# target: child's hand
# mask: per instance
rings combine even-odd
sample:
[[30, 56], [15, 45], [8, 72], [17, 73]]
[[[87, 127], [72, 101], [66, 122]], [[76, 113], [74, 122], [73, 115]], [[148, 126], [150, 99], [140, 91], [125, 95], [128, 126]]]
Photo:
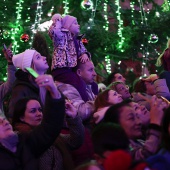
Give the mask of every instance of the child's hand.
[[53, 15], [52, 19], [54, 25], [55, 23], [55, 27], [56, 29], [61, 28], [62, 25], [61, 20], [62, 22], [62, 18], [60, 14], [56, 14], [54, 15]]
[[89, 61], [89, 58], [87, 54], [84, 54], [79, 57], [81, 63], [85, 63], [85, 62]]

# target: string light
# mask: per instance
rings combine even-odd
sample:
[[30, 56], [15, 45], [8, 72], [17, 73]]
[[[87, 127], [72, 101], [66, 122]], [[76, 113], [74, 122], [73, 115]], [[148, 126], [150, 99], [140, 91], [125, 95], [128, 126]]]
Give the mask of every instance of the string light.
[[65, 4], [63, 8], [64, 8], [64, 14], [62, 15], [66, 16], [65, 15], [69, 14], [69, 9], [68, 4], [69, 6], [69, 0], [64, 0], [63, 3]]
[[170, 4], [169, 0], [165, 0], [163, 5], [162, 6], [163, 10], [161, 11], [165, 12], [170, 10]]
[[103, 6], [104, 13], [105, 25], [103, 27], [107, 32], [108, 30], [108, 26], [109, 22], [108, 21], [108, 17], [107, 8], [108, 0], [105, 0], [104, 5], [103, 3], [104, 8]]
[[111, 69], [110, 56], [108, 54], [106, 57], [105, 55], [106, 68], [107, 73], [111, 74], [109, 73], [111, 73]]
[[92, 11], [91, 9], [91, 17], [89, 19], [87, 29], [90, 30], [94, 25], [94, 20], [96, 12], [96, 11], [98, 4], [98, 0], [96, 0], [94, 4], [93, 2], [91, 5], [92, 9], [91, 7]]
[[[103, 7], [104, 14], [105, 24], [103, 27], [107, 32], [108, 30], [108, 23], [109, 25], [108, 19], [107, 8], [108, 0], [105, 0]], [[111, 73], [111, 68], [110, 57], [108, 54], [106, 57], [105, 55], [106, 69], [107, 73], [111, 74], [109, 73]], [[107, 48], [107, 46], [105, 49], [106, 52]]]
[[116, 0], [115, 3], [115, 4], [117, 7], [116, 13], [117, 13], [118, 27], [118, 36], [120, 37], [120, 41], [118, 43], [118, 50], [119, 48], [121, 52], [124, 52], [123, 46], [125, 38], [124, 38], [122, 33], [123, 29], [123, 20], [121, 18], [121, 12], [120, 11], [121, 7], [119, 1], [120, 0]]
[[42, 11], [43, 1], [44, 0], [38, 0], [37, 3], [37, 7], [36, 11], [34, 24], [33, 24], [31, 28], [33, 35], [32, 33], [30, 44], [29, 42], [30, 46], [32, 43], [33, 37], [35, 33], [36, 33], [39, 26], [40, 26], [40, 22], [42, 18], [41, 17], [43, 13]]
[[134, 16], [134, 9], [135, 11], [134, 6], [135, 3], [134, 2], [130, 2], [131, 14], [131, 16], [132, 24], [135, 25]]
[[16, 53], [18, 53], [18, 52], [17, 48], [19, 47], [18, 43], [16, 39], [16, 37], [19, 31], [21, 26], [20, 27], [21, 13], [23, 9], [22, 5], [24, 1], [22, 0], [18, 0], [20, 1], [16, 3], [16, 13], [17, 15], [15, 24], [13, 25], [13, 29], [11, 31], [11, 39], [13, 40], [13, 44], [12, 49], [13, 47], [13, 51], [14, 55]]

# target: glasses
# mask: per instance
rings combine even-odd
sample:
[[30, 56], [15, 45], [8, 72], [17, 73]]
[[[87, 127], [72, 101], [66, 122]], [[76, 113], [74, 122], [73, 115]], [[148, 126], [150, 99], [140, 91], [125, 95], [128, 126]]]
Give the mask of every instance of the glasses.
[[123, 87], [118, 88], [119, 91], [128, 90], [129, 90], [129, 86], [127, 85], [126, 85]]

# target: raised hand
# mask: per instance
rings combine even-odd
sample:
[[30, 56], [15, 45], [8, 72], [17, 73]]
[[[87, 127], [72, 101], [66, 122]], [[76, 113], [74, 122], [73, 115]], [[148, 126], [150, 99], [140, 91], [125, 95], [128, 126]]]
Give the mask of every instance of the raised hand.
[[154, 95], [151, 100], [151, 104], [150, 117], [150, 123], [152, 123], [156, 124], [161, 125], [162, 120], [164, 113], [164, 109], [167, 108], [167, 103], [165, 102], [160, 98], [158, 98]]
[[45, 87], [50, 93], [53, 98], [60, 98], [61, 96], [61, 95], [56, 86], [52, 76], [50, 75], [45, 74], [43, 75], [39, 75], [35, 80], [35, 81], [39, 87]]
[[4, 49], [2, 50], [6, 59], [8, 62], [12, 62], [12, 60], [13, 54], [11, 50], [12, 44], [12, 42], [7, 49]]
[[73, 118], [75, 118], [77, 115], [77, 110], [73, 105], [71, 101], [66, 99], [65, 106], [65, 111], [67, 116]]
[[90, 60], [89, 59], [89, 58], [87, 54], [82, 54], [79, 58], [81, 63], [85, 63]]

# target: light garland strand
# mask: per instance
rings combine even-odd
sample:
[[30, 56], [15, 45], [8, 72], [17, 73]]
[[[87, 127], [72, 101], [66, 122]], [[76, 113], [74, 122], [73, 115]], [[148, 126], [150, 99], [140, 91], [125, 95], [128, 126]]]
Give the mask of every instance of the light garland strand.
[[41, 19], [43, 19], [41, 17], [43, 13], [42, 11], [43, 1], [44, 0], [38, 0], [37, 3], [37, 7], [35, 17], [35, 19], [34, 23], [31, 28], [33, 34], [32, 34], [30, 43], [28, 44], [32, 45], [33, 38], [35, 33], [37, 32], [37, 28], [39, 27]]
[[169, 0], [165, 0], [163, 6], [162, 4], [163, 12], [169, 11], [170, 9], [170, 4]]
[[89, 31], [94, 25], [94, 20], [96, 12], [96, 11], [98, 4], [98, 0], [95, 1], [95, 6], [92, 2], [92, 10], [91, 17], [90, 17], [88, 22], [89, 24], [87, 28]]
[[111, 74], [109, 73], [111, 73], [111, 69], [110, 56], [108, 54], [106, 57], [105, 55], [106, 68], [107, 73]]
[[16, 21], [14, 25], [14, 27], [11, 32], [11, 38], [13, 41], [13, 47], [12, 45], [13, 50], [12, 48], [14, 54], [17, 53], [18, 53], [17, 47], [18, 48], [19, 47], [18, 43], [16, 39], [16, 36], [19, 31], [20, 26], [21, 14], [21, 13], [23, 9], [22, 4], [24, 1], [22, 0], [18, 0], [20, 1], [15, 4], [17, 4], [16, 7], [16, 15], [17, 13]]
[[[5, 12], [6, 11], [8, 10], [6, 4], [6, 0], [4, 0], [4, 4], [6, 5], [3, 6], [4, 12], [2, 12], [2, 16], [1, 17], [5, 20], [6, 19]], [[0, 42], [3, 42], [3, 38], [4, 40], [3, 35], [4, 34], [6, 33], [4, 32], [5, 30], [0, 29], [0, 37], [3, 37], [1, 39], [2, 41]], [[2, 19], [0, 24], [2, 25], [0, 26], [4, 26], [4, 23]], [[2, 55], [0, 52], [0, 57]], [[1, 3], [1, 5], [2, 5], [2, 4]]]
[[135, 3], [134, 2], [130, 2], [131, 14], [131, 20], [133, 25], [135, 25], [134, 16], [134, 9], [135, 11], [134, 5]]
[[64, 8], [64, 12], [63, 16], [70, 14], [69, 13], [69, 9], [68, 4], [69, 6], [69, 0], [64, 0], [63, 3], [65, 4], [63, 8]]
[[117, 11], [116, 9], [118, 24], [118, 36], [120, 37], [120, 41], [118, 43], [118, 47], [122, 53], [123, 51], [124, 53], [123, 46], [124, 42], [125, 38], [124, 38], [122, 33], [123, 29], [123, 20], [121, 18], [121, 12], [120, 11], [121, 7], [119, 1], [120, 0], [116, 0], [115, 3], [116, 6], [117, 4]]
[[104, 14], [105, 24], [103, 27], [106, 31], [108, 31], [108, 27], [109, 29], [108, 24], [109, 24], [107, 12], [107, 8], [108, 0], [105, 0], [103, 10], [104, 10]]
[[[108, 0], [105, 0], [103, 8], [104, 13], [105, 25], [103, 27], [107, 32], [108, 30], [109, 27], [108, 26], [109, 24], [107, 12], [107, 8]], [[106, 57], [105, 55], [106, 69], [107, 73], [111, 74], [109, 73], [111, 73], [111, 68], [110, 57], [108, 54]], [[106, 52], [107, 48], [107, 46], [105, 49]]]

